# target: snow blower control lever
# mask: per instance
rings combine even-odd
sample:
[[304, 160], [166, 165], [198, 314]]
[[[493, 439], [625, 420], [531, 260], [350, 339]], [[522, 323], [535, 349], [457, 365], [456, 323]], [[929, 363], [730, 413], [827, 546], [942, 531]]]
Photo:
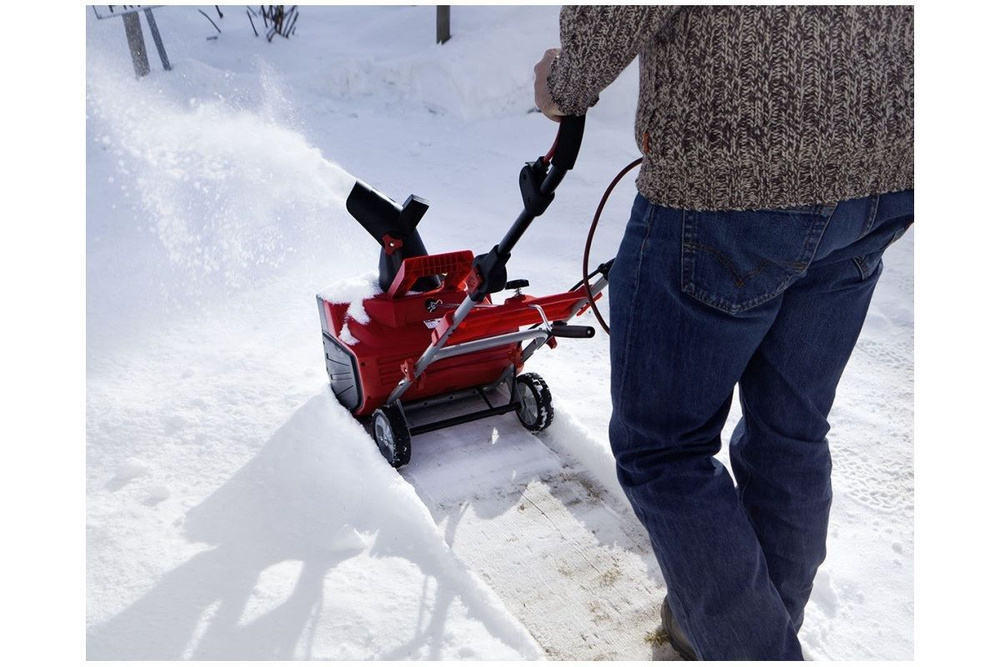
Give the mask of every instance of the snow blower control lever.
[[563, 116], [555, 142], [548, 155], [539, 158], [533, 163], [527, 163], [520, 172], [519, 182], [524, 208], [503, 239], [486, 254], [477, 256], [473, 263], [473, 272], [478, 282], [469, 295], [474, 302], [480, 303], [487, 294], [504, 290], [507, 283], [506, 264], [513, 248], [535, 218], [542, 215], [554, 198], [555, 190], [568, 171], [574, 167], [581, 146], [585, 124], [585, 116]]

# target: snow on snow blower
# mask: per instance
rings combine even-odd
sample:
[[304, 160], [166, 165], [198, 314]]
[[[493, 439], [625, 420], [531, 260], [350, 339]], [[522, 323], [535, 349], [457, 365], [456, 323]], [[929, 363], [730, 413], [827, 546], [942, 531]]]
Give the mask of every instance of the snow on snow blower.
[[[585, 117], [563, 117], [555, 142], [548, 154], [522, 168], [519, 179], [524, 208], [499, 244], [476, 258], [469, 249], [429, 255], [416, 229], [429, 204], [413, 194], [400, 206], [359, 180], [346, 201], [347, 210], [380, 243], [379, 284], [382, 292], [361, 302], [369, 320], [365, 324], [348, 315], [349, 303], [329, 301], [318, 295], [327, 369], [335, 397], [359, 419], [370, 418], [370, 431], [380, 451], [394, 468], [408, 464], [411, 454], [411, 436], [512, 411], [527, 430], [537, 432], [549, 426], [553, 417], [550, 392], [544, 380], [535, 373], [521, 373], [525, 362], [544, 345], [555, 348], [557, 338], [593, 338], [593, 327], [567, 324], [570, 319], [585, 312], [606, 286], [610, 261], [568, 291], [536, 298], [523, 293], [528, 280], [507, 280], [506, 264], [515, 245], [535, 218], [542, 215], [554, 197], [555, 189], [575, 163], [582, 140]], [[464, 414], [412, 426], [408, 415], [417, 410], [477, 397], [484, 406]], [[490, 295], [506, 290], [514, 293], [497, 304]], [[588, 281], [601, 273], [593, 285]]]

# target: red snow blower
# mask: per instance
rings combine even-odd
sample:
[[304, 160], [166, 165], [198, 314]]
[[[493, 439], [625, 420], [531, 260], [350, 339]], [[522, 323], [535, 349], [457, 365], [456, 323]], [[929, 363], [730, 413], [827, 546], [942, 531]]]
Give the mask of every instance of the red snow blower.
[[[317, 295], [330, 383], [336, 398], [359, 419], [370, 418], [370, 430], [379, 450], [394, 468], [408, 464], [411, 454], [411, 436], [512, 411], [529, 431], [538, 432], [549, 426], [553, 417], [550, 392], [544, 380], [535, 373], [521, 373], [524, 363], [542, 346], [556, 347], [556, 338], [590, 338], [595, 334], [593, 327], [568, 324], [569, 320], [585, 312], [604, 289], [612, 262], [607, 262], [567, 292], [538, 297], [523, 293], [528, 280], [507, 280], [506, 266], [513, 248], [535, 218], [544, 213], [566, 173], [573, 168], [582, 141], [585, 117], [564, 117], [550, 153], [523, 167], [519, 179], [524, 208], [502, 240], [487, 253], [476, 257], [468, 250], [429, 255], [416, 229], [429, 204], [413, 194], [400, 206], [359, 180], [346, 201], [347, 209], [380, 244], [379, 283], [382, 292], [362, 302], [368, 321], [363, 323], [348, 314], [349, 303], [331, 302]], [[416, 424], [409, 418], [420, 409], [454, 403], [464, 399], [480, 399], [480, 408], [447, 418]], [[514, 292], [500, 303], [490, 296], [505, 290]]]

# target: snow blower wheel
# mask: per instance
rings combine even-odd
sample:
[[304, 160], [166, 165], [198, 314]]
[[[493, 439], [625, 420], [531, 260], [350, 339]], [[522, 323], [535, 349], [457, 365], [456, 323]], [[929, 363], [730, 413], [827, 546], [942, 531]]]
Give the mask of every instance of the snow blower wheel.
[[399, 407], [395, 405], [388, 405], [376, 410], [373, 414], [371, 432], [380, 452], [393, 468], [399, 468], [409, 463], [411, 454], [410, 439], [410, 432], [403, 414]]
[[515, 378], [515, 388], [520, 406], [516, 411], [516, 415], [523, 426], [531, 432], [540, 432], [552, 424], [553, 412], [551, 394], [545, 381], [537, 373], [524, 373]]

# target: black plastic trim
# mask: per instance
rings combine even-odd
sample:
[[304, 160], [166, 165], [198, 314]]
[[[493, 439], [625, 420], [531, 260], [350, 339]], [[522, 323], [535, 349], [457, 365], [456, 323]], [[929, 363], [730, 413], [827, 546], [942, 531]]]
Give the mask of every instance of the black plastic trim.
[[339, 402], [352, 412], [361, 407], [363, 394], [361, 390], [360, 375], [356, 360], [352, 353], [337, 339], [325, 332], [323, 334], [326, 365], [332, 391]]

